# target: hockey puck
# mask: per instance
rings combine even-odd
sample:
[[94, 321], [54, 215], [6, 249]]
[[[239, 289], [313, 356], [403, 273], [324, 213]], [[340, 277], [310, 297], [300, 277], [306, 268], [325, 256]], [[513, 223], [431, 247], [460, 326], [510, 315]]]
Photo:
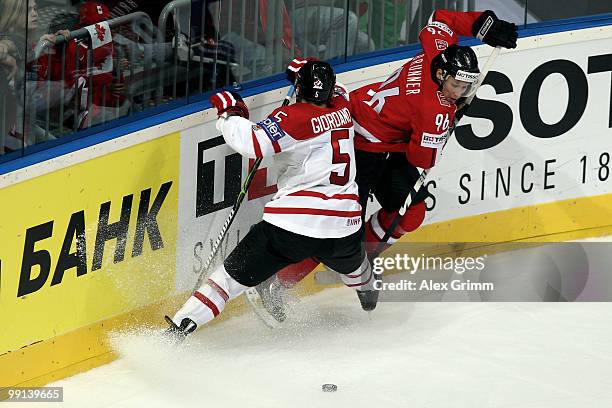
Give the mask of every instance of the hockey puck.
[[333, 392], [337, 391], [337, 385], [327, 383], [329, 384], [323, 384], [322, 387], [322, 391], [325, 392]]

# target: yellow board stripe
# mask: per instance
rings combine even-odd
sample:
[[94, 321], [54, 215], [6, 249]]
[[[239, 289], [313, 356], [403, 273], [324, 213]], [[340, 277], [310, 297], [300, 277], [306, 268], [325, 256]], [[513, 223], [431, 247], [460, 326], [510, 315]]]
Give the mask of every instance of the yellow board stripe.
[[505, 242], [522, 240], [533, 241], [550, 241], [575, 239], [606, 234], [606, 227], [612, 227], [612, 194], [573, 199], [556, 202], [516, 208], [493, 213], [482, 214], [424, 226], [416, 231], [406, 236], [406, 242]]
[[[41, 386], [88, 370], [115, 360], [118, 356], [113, 351], [109, 342], [109, 333], [135, 327], [165, 328], [166, 324], [163, 318], [164, 314], [171, 314], [180, 307], [188, 295], [184, 293], [172, 297], [98, 323], [89, 325], [68, 333], [24, 347], [19, 350], [0, 355], [0, 401], [6, 398], [6, 387], [26, 387]], [[237, 299], [225, 308], [224, 314], [210, 324], [215, 324], [243, 312], [248, 309], [242, 299]]]

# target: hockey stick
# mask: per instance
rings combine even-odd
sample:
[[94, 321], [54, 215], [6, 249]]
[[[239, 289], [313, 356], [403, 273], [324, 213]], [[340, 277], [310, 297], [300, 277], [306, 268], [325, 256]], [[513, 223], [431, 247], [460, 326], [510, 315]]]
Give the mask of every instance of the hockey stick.
[[[211, 252], [206, 261], [195, 285], [193, 292], [200, 288], [204, 280], [209, 274], [209, 269], [213, 261], [216, 256], [229, 228], [233, 222], [240, 206], [244, 198], [256, 172], [261, 164], [262, 159], [261, 157], [256, 159], [251, 168], [232, 208], [222, 228], [213, 245]], [[282, 106], [285, 106], [289, 104], [295, 91], [295, 86], [291, 85], [283, 101]]]
[[[424, 183], [431, 169], [424, 169], [406, 198], [406, 199], [402, 206], [398, 211], [398, 213], [394, 218], [390, 226], [385, 233], [381, 241], [377, 246], [373, 256], [378, 256], [384, 249], [384, 247], [391, 235], [398, 225], [402, 217]], [[466, 110], [472, 102], [476, 94], [476, 92], [481, 85], [501, 50], [501, 46], [496, 46], [484, 65], [476, 84], [476, 90], [471, 96], [466, 99], [465, 106]], [[446, 145], [446, 144], [454, 132], [460, 120], [460, 119], [455, 118], [453, 125], [449, 131], [449, 135], [442, 147], [442, 151]]]

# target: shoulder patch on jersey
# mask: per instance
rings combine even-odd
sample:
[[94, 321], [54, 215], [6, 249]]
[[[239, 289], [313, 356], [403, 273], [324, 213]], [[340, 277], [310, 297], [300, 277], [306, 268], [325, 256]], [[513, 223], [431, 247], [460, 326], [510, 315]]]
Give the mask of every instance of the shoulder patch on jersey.
[[444, 97], [443, 93], [439, 91], [437, 91], [436, 94], [438, 98], [438, 100], [441, 106], [447, 107], [451, 107], [452, 105], [450, 101]]
[[428, 27], [434, 27], [441, 30], [445, 32], [452, 37], [454, 33], [453, 32], [448, 25], [438, 21], [433, 21], [428, 24]]
[[276, 142], [286, 135], [286, 134], [275, 119], [273, 117], [269, 117], [264, 120], [256, 124], [261, 127], [272, 142]]
[[440, 39], [435, 39], [435, 42], [437, 50], [442, 51], [448, 48], [449, 45], [447, 41]]
[[334, 88], [334, 96], [339, 96], [343, 97], [346, 101], [350, 100], [348, 89], [342, 84], [337, 82]]

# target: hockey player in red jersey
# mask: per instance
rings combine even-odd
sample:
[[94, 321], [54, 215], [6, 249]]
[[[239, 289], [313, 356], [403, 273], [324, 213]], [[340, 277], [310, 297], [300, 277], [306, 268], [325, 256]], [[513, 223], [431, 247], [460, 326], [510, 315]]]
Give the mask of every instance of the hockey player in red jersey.
[[[356, 179], [365, 222], [367, 200], [372, 193], [382, 206], [364, 225], [368, 251], [374, 253], [420, 174], [418, 168], [424, 169], [433, 167], [440, 158], [440, 152], [449, 135], [448, 131], [463, 100], [472, 93], [479, 74], [478, 63], [474, 52], [468, 47], [458, 45], [458, 35], [473, 36], [494, 47], [515, 48], [518, 35], [516, 25], [497, 18], [493, 11], [475, 12], [455, 12], [436, 9], [419, 35], [423, 50], [383, 81], [364, 86], [350, 93], [351, 108], [356, 132], [355, 141], [357, 169]], [[277, 281], [267, 282], [259, 291], [268, 295], [262, 297], [267, 308], [279, 308], [279, 296], [275, 294], [283, 287], [291, 287], [313, 270], [318, 263], [313, 259], [308, 259], [299, 264], [292, 265], [279, 272]], [[418, 228], [424, 220], [426, 190], [421, 188], [388, 240], [388, 244], [392, 244], [403, 235]], [[378, 292], [369, 292], [376, 297]]]
[[297, 75], [296, 87], [297, 103], [277, 109], [266, 119], [258, 123], [250, 122], [248, 109], [238, 94], [225, 91], [210, 98], [219, 115], [217, 125], [228, 145], [243, 155], [252, 158], [276, 155], [274, 164], [278, 169], [278, 192], [265, 207], [263, 220], [254, 226], [219, 268], [214, 271], [206, 283], [194, 293], [169, 322], [171, 326], [169, 332], [182, 337], [214, 318], [224, 309], [226, 302], [264, 281], [286, 266], [314, 256], [341, 276], [343, 282], [361, 295], [373, 290], [373, 275], [362, 245], [362, 220], [355, 174], [353, 137], [354, 133], [348, 100], [341, 96], [334, 96], [335, 75], [331, 66], [324, 62], [312, 61], [305, 64]]
[[[517, 28], [514, 24], [498, 19], [492, 11], [478, 12], [456, 12], [436, 9], [420, 33], [419, 38], [424, 51], [414, 57], [383, 82], [371, 84], [351, 92], [351, 110], [354, 120], [356, 133], [355, 142], [358, 169], [357, 177], [364, 214], [369, 194], [373, 193], [382, 207], [366, 222], [366, 242], [377, 244], [367, 246], [373, 250], [382, 239], [420, 174], [418, 168], [425, 169], [433, 167], [440, 160], [440, 153], [449, 135], [449, 128], [462, 101], [472, 93], [479, 74], [478, 62], [472, 48], [458, 45], [458, 35], [473, 35], [489, 45], [510, 48], [516, 47]], [[392, 244], [403, 235], [418, 228], [424, 220], [426, 191], [423, 187], [418, 193], [388, 240], [388, 244]]]

